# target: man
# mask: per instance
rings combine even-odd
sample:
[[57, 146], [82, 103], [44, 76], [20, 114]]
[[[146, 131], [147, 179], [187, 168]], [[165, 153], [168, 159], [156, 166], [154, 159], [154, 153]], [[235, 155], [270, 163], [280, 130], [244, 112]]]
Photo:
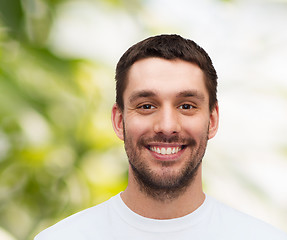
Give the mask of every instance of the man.
[[218, 107], [216, 94], [217, 84], [217, 74], [207, 53], [193, 41], [185, 39], [177, 35], [161, 35], [146, 39], [134, 45], [121, 57], [116, 70], [116, 102], [112, 110], [112, 121], [115, 132], [124, 143], [129, 162], [129, 178], [126, 190], [107, 201], [99, 205], [83, 211], [64, 220], [39, 234], [35, 239], [40, 240], [52, 239], [57, 240], [67, 239], [71, 240], [150, 239], [156, 239], [231, 240], [282, 240], [287, 238], [285, 234], [262, 222], [230, 208], [210, 197], [205, 195], [202, 189], [202, 159], [204, 155], [208, 140], [215, 136], [218, 126]]

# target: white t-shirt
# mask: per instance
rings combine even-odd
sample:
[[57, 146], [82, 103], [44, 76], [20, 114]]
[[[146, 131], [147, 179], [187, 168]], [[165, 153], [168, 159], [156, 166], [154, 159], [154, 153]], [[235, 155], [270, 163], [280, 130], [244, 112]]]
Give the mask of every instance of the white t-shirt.
[[287, 240], [287, 235], [271, 226], [261, 221], [233, 209], [221, 203], [207, 195], [203, 204], [193, 212], [183, 217], [166, 220], [157, 220], [143, 217], [130, 210], [122, 200], [119, 194], [107, 201], [103, 203], [75, 214], [63, 220], [51, 227], [45, 230], [36, 236], [35, 240], [115, 240], [119, 239], [128, 240], [181, 240], [185, 239], [196, 240]]

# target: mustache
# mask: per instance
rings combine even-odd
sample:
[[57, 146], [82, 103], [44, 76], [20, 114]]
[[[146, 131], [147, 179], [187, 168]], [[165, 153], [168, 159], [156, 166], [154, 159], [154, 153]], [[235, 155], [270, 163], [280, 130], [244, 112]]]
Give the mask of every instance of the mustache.
[[146, 146], [150, 144], [149, 143], [170, 143], [175, 143], [181, 145], [189, 145], [193, 146], [196, 145], [196, 141], [192, 138], [185, 138], [181, 137], [178, 135], [171, 136], [167, 136], [163, 134], [158, 134], [154, 136], [147, 138], [143, 137], [139, 139], [138, 144], [142, 146]]

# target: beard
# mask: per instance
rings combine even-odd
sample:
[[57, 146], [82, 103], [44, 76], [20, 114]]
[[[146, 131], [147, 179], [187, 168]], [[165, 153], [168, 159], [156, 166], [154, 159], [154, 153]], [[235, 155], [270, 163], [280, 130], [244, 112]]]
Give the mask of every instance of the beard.
[[[149, 137], [141, 136], [136, 143], [130, 136], [129, 137], [124, 127], [124, 140], [125, 148], [133, 175], [142, 193], [143, 192], [148, 196], [156, 200], [164, 202], [175, 199], [181, 195], [193, 181], [198, 172], [200, 166], [206, 149], [208, 138], [208, 133], [204, 134], [197, 144], [194, 138], [183, 138], [177, 135], [169, 137], [161, 133], [158, 134], [153, 137]], [[174, 162], [164, 161], [158, 162], [160, 171], [156, 171], [150, 167], [148, 163], [149, 161], [147, 154], [143, 155], [142, 152], [147, 151], [147, 146], [149, 142], [168, 143], [178, 143], [191, 151], [189, 156], [185, 156], [185, 163], [179, 170], [175, 170], [173, 167]]]

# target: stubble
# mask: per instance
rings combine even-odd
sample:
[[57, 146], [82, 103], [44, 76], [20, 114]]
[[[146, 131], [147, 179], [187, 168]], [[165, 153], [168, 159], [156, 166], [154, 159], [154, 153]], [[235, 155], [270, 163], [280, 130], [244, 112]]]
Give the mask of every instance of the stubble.
[[[177, 198], [186, 191], [198, 173], [198, 170], [202, 162], [202, 159], [205, 153], [208, 139], [208, 134], [203, 135], [199, 142], [197, 142], [192, 138], [182, 138], [177, 135], [170, 137], [168, 137], [160, 133], [150, 138], [141, 137], [137, 142], [133, 141], [132, 137], [129, 136], [124, 127], [124, 138], [125, 148], [133, 175], [141, 191], [147, 195], [147, 196], [159, 201], [165, 202], [173, 200]], [[190, 150], [190, 155], [186, 157], [186, 161], [181, 169], [176, 172], [172, 169], [173, 162], [160, 162], [160, 174], [152, 169], [148, 164], [149, 160], [144, 157], [142, 153], [145, 149], [148, 142], [171, 143], [185, 143], [187, 148]]]

